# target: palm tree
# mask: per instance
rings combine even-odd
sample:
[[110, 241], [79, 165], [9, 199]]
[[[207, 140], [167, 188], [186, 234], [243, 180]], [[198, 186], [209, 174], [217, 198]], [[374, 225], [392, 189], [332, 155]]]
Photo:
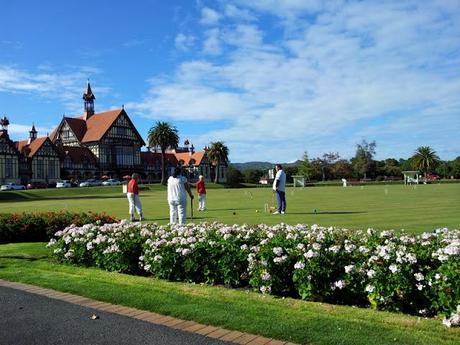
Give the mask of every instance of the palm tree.
[[215, 142], [211, 142], [209, 150], [208, 149], [207, 154], [210, 160], [215, 163], [216, 167], [215, 174], [215, 183], [218, 183], [219, 175], [219, 168], [220, 164], [227, 164], [228, 162], [229, 149], [228, 148], [223, 142], [219, 141]]
[[164, 186], [166, 183], [166, 149], [171, 148], [177, 148], [179, 142], [178, 131], [175, 126], [170, 125], [169, 123], [165, 122], [158, 121], [148, 132], [148, 143], [150, 147], [160, 147], [161, 153], [161, 161], [162, 175], [161, 182]]
[[431, 147], [427, 146], [420, 146], [415, 152], [411, 159], [413, 164], [415, 168], [420, 170], [420, 171], [424, 172], [425, 177], [428, 172], [437, 165], [440, 160], [436, 153]]

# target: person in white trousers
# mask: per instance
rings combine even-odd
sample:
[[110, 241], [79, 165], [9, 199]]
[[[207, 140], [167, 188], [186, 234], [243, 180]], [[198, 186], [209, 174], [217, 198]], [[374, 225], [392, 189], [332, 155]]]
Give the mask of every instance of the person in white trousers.
[[199, 176], [199, 180], [196, 184], [196, 190], [199, 196], [199, 204], [198, 211], [204, 211], [206, 208], [206, 190], [205, 186], [204, 177], [205, 176], [201, 175]]
[[142, 222], [143, 218], [144, 220], [143, 216], [142, 207], [139, 196], [139, 192], [138, 183], [139, 175], [136, 173], [134, 173], [131, 179], [128, 184], [127, 189], [127, 197], [129, 204], [129, 209], [130, 219], [131, 221], [135, 221], [134, 214], [135, 208]]
[[176, 224], [177, 222], [180, 224], [185, 224], [186, 219], [187, 192], [192, 200], [194, 197], [191, 191], [188, 183], [186, 177], [182, 176], [181, 168], [177, 167], [174, 172], [173, 176], [170, 176], [167, 182], [168, 198], [168, 202], [170, 210], [170, 224]]

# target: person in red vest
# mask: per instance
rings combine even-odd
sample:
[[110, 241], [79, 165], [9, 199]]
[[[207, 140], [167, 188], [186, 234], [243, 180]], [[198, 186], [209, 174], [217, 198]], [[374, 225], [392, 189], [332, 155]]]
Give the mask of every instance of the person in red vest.
[[197, 193], [199, 196], [199, 204], [198, 211], [204, 211], [206, 208], [206, 190], [205, 186], [204, 177], [201, 175], [199, 176], [199, 180], [196, 184], [196, 189]]
[[134, 212], [136, 208], [136, 210], [139, 216], [141, 221], [144, 220], [142, 209], [142, 207], [139, 196], [139, 191], [138, 182], [139, 176], [137, 173], [133, 173], [131, 179], [128, 184], [127, 189], [127, 196], [129, 204], [129, 208], [130, 220], [133, 221], [137, 221], [134, 217]]

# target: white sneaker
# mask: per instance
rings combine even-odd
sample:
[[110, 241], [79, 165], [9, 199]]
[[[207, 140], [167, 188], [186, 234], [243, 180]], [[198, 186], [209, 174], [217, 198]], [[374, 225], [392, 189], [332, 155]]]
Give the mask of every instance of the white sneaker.
[[285, 214], [285, 211], [281, 211], [281, 214]]
[[280, 214], [278, 213], [280, 212], [277, 211], [273, 212], [273, 214]]

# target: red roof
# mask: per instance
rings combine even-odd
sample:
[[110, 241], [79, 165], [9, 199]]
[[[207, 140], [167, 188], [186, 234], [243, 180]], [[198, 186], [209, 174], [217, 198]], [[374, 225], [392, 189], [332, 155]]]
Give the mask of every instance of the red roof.
[[[141, 162], [144, 163], [146, 162], [149, 165], [154, 165], [156, 160], [157, 161], [161, 162], [161, 153], [155, 152], [141, 152]], [[171, 165], [176, 166], [178, 162], [178, 161], [175, 156], [174, 153], [166, 153], [166, 159]]]
[[[54, 141], [56, 138], [58, 132], [64, 121], [68, 123], [69, 126], [80, 142], [83, 143], [98, 141], [102, 139], [102, 138], [121, 114], [125, 114], [125, 115], [129, 122], [130, 120], [123, 108], [107, 111], [93, 114], [90, 118], [85, 121], [84, 116], [80, 116], [75, 118], [69, 117], [64, 117], [60, 125], [51, 133], [50, 138]], [[133, 124], [131, 122], [132, 128], [143, 146], [145, 144], [142, 138]]]
[[17, 148], [19, 152], [25, 154], [27, 157], [32, 158], [45, 142], [45, 141], [50, 139], [47, 137], [41, 137], [34, 140], [29, 144], [28, 145], [28, 140], [23, 140], [15, 143]]
[[204, 151], [200, 152], [194, 152], [191, 156], [189, 152], [177, 153], [175, 153], [175, 158], [176, 156], [177, 161], [183, 160], [185, 165], [190, 165], [190, 161], [193, 159], [195, 161], [193, 165], [198, 166], [202, 163], [201, 162], [205, 155]]

